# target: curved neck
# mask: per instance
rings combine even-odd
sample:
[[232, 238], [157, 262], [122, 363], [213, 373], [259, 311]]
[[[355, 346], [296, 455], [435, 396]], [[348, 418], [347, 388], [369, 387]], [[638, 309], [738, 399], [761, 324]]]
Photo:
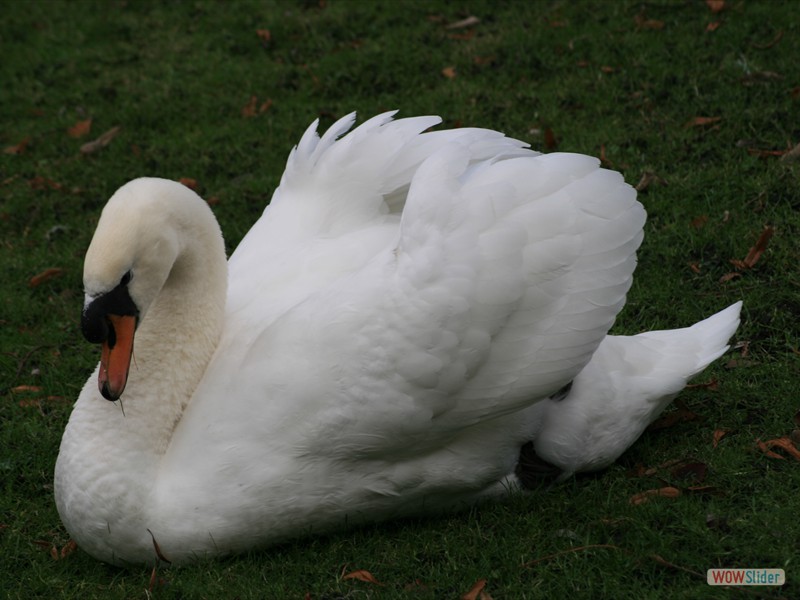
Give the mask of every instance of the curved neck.
[[[119, 402], [110, 402], [99, 395], [97, 369], [83, 388], [64, 433], [55, 473], [56, 500], [63, 522], [77, 542], [92, 554], [113, 562], [135, 558], [114, 556], [110, 538], [125, 531], [146, 532], [147, 516], [143, 509], [154, 490], [157, 470], [176, 426], [215, 350], [222, 330], [227, 290], [227, 262], [219, 228], [209, 208], [198, 198], [204, 207], [190, 206], [181, 223], [155, 223], [178, 233], [179, 251], [162, 287], [146, 311], [134, 338], [133, 356], [126, 388]], [[134, 560], [146, 560], [148, 556], [140, 556]], [[185, 221], [188, 212], [192, 222]]]

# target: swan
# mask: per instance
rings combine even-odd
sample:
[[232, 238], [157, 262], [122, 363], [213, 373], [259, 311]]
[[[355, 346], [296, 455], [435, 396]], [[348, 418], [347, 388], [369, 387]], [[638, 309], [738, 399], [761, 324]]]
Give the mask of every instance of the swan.
[[691, 376], [724, 352], [738, 324], [741, 302], [689, 329], [628, 336], [607, 336], [631, 284], [646, 215], [632, 188], [593, 158], [576, 154], [540, 154], [496, 131], [469, 128], [431, 132], [439, 117], [394, 118], [393, 112], [375, 116], [354, 129], [355, 113], [338, 120], [320, 138], [315, 120], [290, 154], [281, 182], [264, 212], [227, 261], [220, 228], [209, 206], [185, 185], [161, 179], [141, 177], [122, 186], [106, 203], [84, 260], [82, 331], [88, 342], [101, 344], [101, 360], [79, 395], [63, 435], [54, 475], [55, 500], [62, 522], [79, 547], [100, 560], [116, 564], [153, 563], [159, 556], [178, 563], [241, 552], [350, 524], [449, 510], [504, 494], [524, 483], [521, 450], [528, 442], [565, 474], [607, 466], [629, 447]]

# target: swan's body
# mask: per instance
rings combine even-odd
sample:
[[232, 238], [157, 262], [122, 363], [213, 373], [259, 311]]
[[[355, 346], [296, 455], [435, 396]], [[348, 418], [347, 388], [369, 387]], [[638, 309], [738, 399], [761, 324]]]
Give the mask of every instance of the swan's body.
[[[538, 403], [575, 379], [573, 398], [586, 405], [595, 365], [625, 361], [607, 334], [630, 286], [645, 215], [630, 186], [587, 156], [562, 154], [540, 155], [495, 132], [472, 129], [419, 133], [439, 121], [433, 117], [397, 120], [383, 114], [336, 141], [353, 123], [352, 115], [336, 123], [320, 141], [312, 124], [290, 157], [281, 184], [267, 210], [226, 264], [220, 230], [208, 206], [186, 187], [165, 180], [139, 179], [123, 186], [107, 204], [86, 257], [84, 331], [88, 339], [104, 343], [103, 360], [82, 391], [63, 437], [55, 478], [57, 507], [68, 530], [81, 547], [102, 560], [118, 563], [153, 561], [153, 537], [164, 555], [175, 562], [246, 550], [295, 536], [361, 522], [453, 507], [502, 493], [516, 482], [515, 470], [523, 444], [574, 419], [580, 429], [580, 411], [558, 423], [558, 412]], [[565, 472], [597, 467], [596, 453], [609, 463], [640, 435], [640, 424], [664, 407], [652, 397], [672, 397], [690, 376], [722, 352], [739, 319], [733, 307], [710, 337], [709, 348], [682, 372], [671, 356], [662, 387], [655, 381], [645, 396], [628, 393], [626, 372], [637, 372], [638, 356], [600, 384], [608, 388], [588, 413], [625, 416], [629, 410], [649, 413], [634, 418], [627, 441], [580, 458], [581, 449], [551, 452]], [[659, 350], [653, 347], [645, 367], [659, 373]], [[126, 372], [136, 322], [135, 360]], [[124, 413], [100, 394], [113, 399], [122, 394]]]

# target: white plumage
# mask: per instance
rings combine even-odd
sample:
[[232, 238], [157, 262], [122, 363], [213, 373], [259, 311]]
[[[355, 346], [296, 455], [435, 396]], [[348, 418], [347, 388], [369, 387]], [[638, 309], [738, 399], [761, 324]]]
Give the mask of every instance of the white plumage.
[[[606, 336], [630, 286], [646, 213], [619, 174], [601, 169], [596, 159], [574, 154], [540, 155], [494, 131], [470, 129], [422, 133], [440, 121], [436, 116], [394, 120], [391, 112], [371, 119], [347, 135], [355, 115], [342, 118], [319, 139], [314, 122], [293, 151], [271, 203], [226, 264], [220, 230], [208, 206], [186, 187], [160, 179], [137, 179], [120, 188], [106, 206], [86, 258], [84, 328], [88, 339], [104, 343], [103, 360], [82, 391], [64, 434], [55, 477], [57, 508], [77, 544], [98, 558], [116, 563], [153, 561], [152, 533], [165, 556], [176, 562], [246, 550], [295, 536], [359, 522], [452, 508], [501, 493], [514, 484], [521, 446], [534, 439], [537, 451], [568, 473], [606, 466], [625, 450], [690, 377], [722, 353], [738, 322], [739, 304], [689, 329], [623, 338]], [[135, 360], [126, 374], [124, 322], [137, 320]], [[546, 399], [574, 379], [572, 390], [561, 403]], [[124, 414], [98, 390], [108, 397], [122, 396]]]

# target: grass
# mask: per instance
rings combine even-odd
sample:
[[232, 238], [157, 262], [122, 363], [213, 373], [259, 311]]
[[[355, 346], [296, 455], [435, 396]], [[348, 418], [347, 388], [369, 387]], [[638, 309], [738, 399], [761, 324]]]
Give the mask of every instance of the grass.
[[[0, 298], [0, 587], [12, 598], [458, 598], [483, 578], [491, 598], [800, 598], [800, 462], [764, 456], [755, 442], [789, 435], [796, 427], [798, 368], [800, 165], [767, 153], [800, 142], [800, 13], [791, 2], [726, 1], [718, 14], [703, 2], [347, 2], [4, 2], [0, 30], [0, 148], [22, 152], [0, 154], [0, 252], [3, 268]], [[68, 543], [52, 500], [52, 470], [71, 404], [97, 359], [96, 349], [83, 342], [78, 327], [82, 257], [103, 203], [120, 184], [139, 175], [195, 179], [204, 197], [218, 200], [214, 208], [231, 250], [259, 215], [278, 182], [287, 153], [311, 120], [319, 116], [324, 126], [353, 109], [365, 117], [393, 107], [406, 115], [441, 114], [447, 126], [472, 125], [496, 128], [546, 151], [549, 128], [560, 150], [602, 155], [634, 185], [647, 170], [660, 177], [639, 196], [650, 214], [635, 284], [615, 330], [625, 332], [687, 325], [743, 298], [743, 322], [735, 340], [750, 344], [729, 354], [739, 365], [725, 369], [726, 357], [700, 378], [719, 386], [687, 390], [681, 398], [700, 418], [648, 433], [607, 472], [445, 518], [409, 520], [308, 539], [234, 559], [159, 572], [154, 584], [149, 569], [120, 570], [98, 563], [79, 550], [54, 561], [49, 550]], [[691, 486], [663, 468], [654, 475], [630, 477], [630, 470], [688, 458], [707, 465], [706, 491], [631, 505], [631, 496], [668, 483]], [[704, 582], [705, 569], [724, 566], [785, 568], [785, 588], [713, 589]], [[776, 232], [756, 266], [727, 282], [719, 282], [748, 253], [766, 224]], [[121, 131], [106, 148], [83, 156], [79, 146], [117, 125]], [[66, 129], [91, 117], [92, 134], [74, 140]], [[382, 585], [341, 577], [356, 568], [369, 571]], [[252, 98], [270, 107], [250, 119], [241, 114]], [[30, 279], [50, 267], [61, 273], [33, 288]], [[445, 26], [473, 14], [481, 21], [472, 27], [449, 29]], [[711, 436], [716, 429], [731, 430], [714, 449]], [[697, 117], [719, 118], [705, 125], [689, 125]]]

